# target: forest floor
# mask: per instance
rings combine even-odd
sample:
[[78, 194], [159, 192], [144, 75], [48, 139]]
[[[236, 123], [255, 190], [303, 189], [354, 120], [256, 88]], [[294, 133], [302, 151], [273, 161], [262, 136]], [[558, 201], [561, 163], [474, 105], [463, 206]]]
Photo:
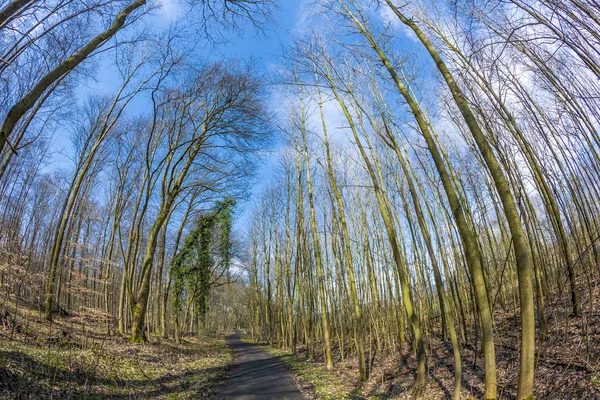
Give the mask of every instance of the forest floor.
[[[584, 306], [581, 317], [570, 316], [568, 302], [564, 298], [547, 302], [548, 334], [544, 340], [537, 334], [536, 366], [534, 394], [536, 399], [553, 400], [600, 400], [600, 282], [594, 281], [579, 287]], [[331, 371], [325, 369], [321, 355], [317, 354], [316, 360], [307, 360], [304, 347], [299, 346], [296, 354], [260, 343], [264, 349], [279, 357], [295, 374], [298, 385], [308, 398], [331, 399], [410, 399], [416, 363], [407, 343], [401, 355], [380, 354], [374, 357], [369, 380], [362, 384], [358, 378], [357, 360], [348, 357], [342, 362], [337, 346], [333, 348], [337, 366]], [[498, 399], [516, 399], [520, 320], [511, 312], [497, 310], [495, 316]], [[452, 350], [449, 342], [441, 342], [438, 327], [435, 335], [429, 335], [427, 349], [428, 375], [425, 399], [449, 399], [453, 390], [454, 370]], [[463, 371], [461, 399], [480, 399], [483, 395], [484, 381], [482, 356], [475, 346], [462, 346], [461, 354]]]
[[114, 334], [109, 335], [107, 325], [93, 319], [93, 309], [88, 312], [56, 317], [53, 323], [46, 322], [37, 310], [20, 306], [15, 321], [14, 304], [2, 302], [0, 310], [0, 399], [148, 399], [169, 399], [206, 398], [214, 394], [227, 377], [232, 361], [231, 352], [223, 337], [200, 339], [188, 336], [181, 344], [151, 336], [149, 343], [142, 345], [129, 344], [127, 338]]

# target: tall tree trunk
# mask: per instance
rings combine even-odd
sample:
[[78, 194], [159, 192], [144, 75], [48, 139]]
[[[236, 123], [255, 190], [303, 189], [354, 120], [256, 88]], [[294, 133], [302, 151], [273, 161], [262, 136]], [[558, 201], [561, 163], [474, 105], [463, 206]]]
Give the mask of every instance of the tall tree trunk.
[[518, 275], [521, 317], [520, 363], [517, 396], [517, 400], [528, 400], [533, 398], [533, 393], [535, 346], [535, 317], [532, 280], [532, 262], [526, 237], [521, 222], [519, 213], [508, 182], [496, 157], [490, 145], [484, 135], [464, 95], [444, 62], [433, 45], [412, 19], [406, 18], [399, 8], [393, 5], [390, 0], [385, 0], [388, 5], [403, 23], [412, 29], [431, 56], [447, 84], [458, 107], [485, 161], [501, 200], [513, 240]]
[[301, 124], [300, 128], [303, 142], [303, 149], [306, 175], [307, 189], [309, 204], [314, 253], [317, 270], [317, 282], [319, 294], [321, 321], [325, 351], [325, 363], [327, 369], [332, 369], [334, 365], [331, 347], [330, 331], [327, 312], [325, 289], [325, 278], [323, 270], [321, 252], [319, 239], [317, 231], [317, 224], [315, 212], [312, 185], [311, 180], [309, 154], [307, 144], [304, 110], [301, 105]]
[[129, 15], [139, 8], [146, 4], [146, 0], [138, 0], [123, 9], [115, 18], [110, 27], [100, 34], [95, 37], [81, 49], [58, 65], [41, 78], [39, 82], [8, 111], [0, 129], [0, 154], [4, 148], [14, 127], [23, 115], [33, 107], [36, 102], [43, 96], [44, 92], [65, 75], [69, 73], [113, 36], [124, 26]]

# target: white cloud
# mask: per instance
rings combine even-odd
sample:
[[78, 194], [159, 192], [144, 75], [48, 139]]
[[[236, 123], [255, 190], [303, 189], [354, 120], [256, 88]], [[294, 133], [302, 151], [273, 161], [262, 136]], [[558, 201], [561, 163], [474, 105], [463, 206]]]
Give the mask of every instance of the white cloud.
[[296, 7], [295, 11], [298, 15], [296, 17], [295, 22], [292, 28], [292, 32], [299, 34], [306, 32], [308, 30], [310, 23], [309, 24], [310, 16], [308, 4], [308, 0], [301, 0], [299, 5]]
[[380, 2], [377, 9], [377, 15], [380, 20], [386, 25], [391, 27], [395, 31], [400, 33], [404, 36], [416, 42], [418, 39], [414, 33], [409, 27], [402, 23], [398, 17], [390, 7], [384, 2]]
[[161, 16], [169, 22], [176, 20], [179, 16], [181, 11], [181, 7], [176, 0], [160, 0]]

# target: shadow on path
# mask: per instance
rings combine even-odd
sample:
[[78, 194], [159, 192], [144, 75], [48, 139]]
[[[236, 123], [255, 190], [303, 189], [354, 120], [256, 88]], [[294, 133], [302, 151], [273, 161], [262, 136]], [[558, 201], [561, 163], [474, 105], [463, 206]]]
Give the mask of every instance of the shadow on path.
[[236, 333], [227, 337], [227, 341], [236, 353], [238, 364], [220, 392], [214, 398], [219, 399], [234, 399], [257, 400], [278, 399], [299, 400], [303, 398], [292, 377], [282, 362], [276, 357], [263, 350], [259, 346], [243, 342], [240, 338], [240, 332]]

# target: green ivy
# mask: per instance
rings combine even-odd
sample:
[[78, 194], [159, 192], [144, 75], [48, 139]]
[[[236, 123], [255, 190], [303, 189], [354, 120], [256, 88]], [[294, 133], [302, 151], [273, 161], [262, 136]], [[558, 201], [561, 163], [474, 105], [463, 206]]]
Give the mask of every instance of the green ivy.
[[232, 212], [236, 202], [231, 197], [216, 203], [211, 211], [200, 216], [197, 220], [194, 227], [185, 239], [182, 247], [171, 262], [170, 273], [173, 280], [172, 288], [173, 292], [172, 305], [176, 327], [178, 323], [178, 317], [182, 309], [185, 295], [194, 299], [197, 316], [203, 321], [208, 311], [208, 299], [211, 282], [211, 273], [217, 262], [221, 262], [228, 278], [232, 253], [231, 240]]

